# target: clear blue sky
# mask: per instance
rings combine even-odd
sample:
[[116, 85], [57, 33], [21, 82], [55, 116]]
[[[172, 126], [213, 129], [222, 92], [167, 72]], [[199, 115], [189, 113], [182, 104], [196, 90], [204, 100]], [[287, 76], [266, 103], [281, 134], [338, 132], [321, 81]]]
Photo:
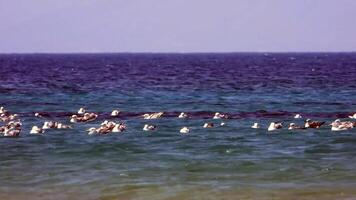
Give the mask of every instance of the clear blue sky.
[[249, 51], [356, 51], [356, 0], [0, 0], [0, 53], [20, 52], [226, 52]]

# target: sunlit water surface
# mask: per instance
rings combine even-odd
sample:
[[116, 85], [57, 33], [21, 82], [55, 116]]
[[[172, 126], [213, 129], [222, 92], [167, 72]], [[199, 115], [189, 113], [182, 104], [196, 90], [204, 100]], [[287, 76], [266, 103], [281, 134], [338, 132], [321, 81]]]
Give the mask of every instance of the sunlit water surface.
[[[306, 117], [329, 122], [337, 118], [345, 118], [356, 110], [356, 54], [98, 54], [78, 55], [0, 55], [0, 104], [13, 113], [19, 113], [24, 128], [19, 138], [0, 138], [0, 199], [7, 199], [193, 199], [289, 199], [294, 196], [309, 199], [341, 199], [356, 198], [356, 139], [356, 129], [340, 132], [331, 132], [329, 125], [316, 130], [289, 131], [285, 129], [270, 134], [265, 130], [271, 121], [295, 122], [302, 125]], [[41, 125], [44, 120], [33, 116], [34, 112], [42, 112], [48, 115], [47, 119], [69, 123], [68, 116], [83, 106], [100, 114], [98, 121], [82, 124], [75, 124], [73, 130], [51, 130], [40, 136], [30, 135], [29, 130], [34, 125]], [[85, 130], [102, 122], [113, 109], [120, 109], [123, 113], [113, 120], [125, 122], [129, 129], [123, 133], [104, 136], [88, 136]], [[159, 126], [156, 132], [143, 132], [142, 127], [147, 121], [140, 118], [141, 113], [163, 111], [169, 113], [161, 119], [148, 122]], [[231, 120], [212, 120], [211, 116], [217, 111], [230, 114]], [[202, 129], [204, 122], [213, 122], [217, 125], [222, 121], [227, 125], [210, 129]], [[174, 117], [182, 111], [191, 114], [192, 119], [178, 119]], [[182, 136], [178, 130], [185, 125], [191, 128], [191, 133]], [[260, 122], [262, 129], [249, 129], [253, 122]], [[304, 119], [293, 119], [294, 113], [302, 113]]]

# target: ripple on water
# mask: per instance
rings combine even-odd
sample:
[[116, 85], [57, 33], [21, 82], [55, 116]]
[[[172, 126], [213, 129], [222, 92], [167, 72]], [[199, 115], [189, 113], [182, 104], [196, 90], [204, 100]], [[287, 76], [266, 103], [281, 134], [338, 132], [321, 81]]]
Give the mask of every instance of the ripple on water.
[[[29, 196], [45, 199], [124, 199], [188, 199], [193, 196], [202, 199], [208, 196], [214, 199], [292, 199], [297, 196], [303, 199], [339, 199], [354, 198], [356, 149], [355, 129], [332, 134], [328, 125], [317, 130], [293, 131], [283, 130], [267, 134], [266, 130], [270, 122], [279, 120], [303, 124], [303, 120], [292, 119], [296, 113], [301, 113], [303, 117], [330, 122], [336, 118], [345, 118], [355, 110], [355, 69], [356, 58], [355, 54], [233, 54], [114, 54], [82, 55], [0, 55], [0, 74], [6, 74], [0, 81], [0, 104], [12, 112], [19, 113], [24, 125], [21, 138], [0, 138], [0, 199], [25, 199]], [[43, 136], [28, 135], [32, 125], [41, 125], [44, 120], [54, 120], [68, 123], [68, 117], [82, 107], [100, 114], [99, 120], [85, 124], [74, 124], [74, 130], [49, 131]], [[119, 117], [110, 119], [127, 122], [128, 130], [121, 134], [93, 137], [87, 135], [85, 130], [101, 123], [114, 108], [123, 111]], [[216, 125], [223, 121], [210, 119], [215, 112], [228, 113], [232, 118], [225, 120], [226, 126], [207, 130], [202, 128], [203, 123], [213, 121]], [[139, 119], [143, 112], [167, 111], [165, 119], [150, 121]], [[141, 132], [145, 122], [158, 125], [157, 131], [148, 133]], [[175, 117], [183, 111], [191, 115], [191, 119], [179, 120]], [[186, 135], [180, 134], [178, 129], [187, 125], [192, 131]], [[44, 112], [46, 119], [34, 118], [33, 112]], [[260, 123], [262, 128], [254, 131], [249, 128], [255, 122]], [[87, 82], [88, 77], [95, 81]]]

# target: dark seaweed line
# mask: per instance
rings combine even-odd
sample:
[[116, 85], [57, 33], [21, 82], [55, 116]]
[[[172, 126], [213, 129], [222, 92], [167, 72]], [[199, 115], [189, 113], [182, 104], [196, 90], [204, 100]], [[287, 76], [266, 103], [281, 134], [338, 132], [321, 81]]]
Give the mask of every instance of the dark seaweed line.
[[[274, 112], [270, 112], [263, 110], [258, 111], [250, 112], [223, 113], [228, 115], [228, 119], [265, 118], [274, 118], [278, 117], [287, 118], [292, 118], [298, 112], [278, 111]], [[349, 118], [347, 117], [354, 114], [347, 112], [342, 112], [324, 113], [318, 112], [320, 113], [299, 113], [305, 118]], [[115, 117], [111, 117], [109, 113], [106, 112], [96, 113], [99, 114], [99, 118], [112, 118], [112, 119], [116, 118], [121, 119], [140, 118], [143, 114], [148, 113], [153, 113], [151, 112], [120, 112], [119, 116]], [[215, 112], [209, 111], [197, 111], [195, 112], [186, 112], [191, 119], [208, 119], [213, 117]], [[55, 117], [68, 117], [77, 114], [72, 112], [39, 112], [42, 116], [50, 118]], [[181, 112], [164, 112], [163, 118], [176, 118]], [[34, 111], [29, 113], [17, 113], [21, 117], [34, 117]]]

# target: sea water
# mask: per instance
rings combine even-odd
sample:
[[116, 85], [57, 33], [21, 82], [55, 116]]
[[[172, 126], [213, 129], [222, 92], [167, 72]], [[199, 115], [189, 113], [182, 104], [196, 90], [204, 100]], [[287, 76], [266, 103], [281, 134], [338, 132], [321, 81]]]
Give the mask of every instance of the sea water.
[[[316, 53], [304, 54], [233, 53], [228, 54], [14, 54], [0, 55], [0, 104], [12, 113], [18, 113], [23, 125], [20, 137], [12, 138], [0, 137], [0, 199], [7, 199], [222, 199], [287, 199], [298, 197], [313, 199], [325, 199], [356, 198], [356, 129], [332, 133], [328, 124], [338, 118], [343, 119], [356, 112], [356, 53]], [[69, 117], [81, 107], [99, 114], [99, 118], [93, 122], [73, 124], [73, 130], [50, 130], [42, 135], [30, 135], [29, 131], [33, 125], [41, 126], [46, 119], [69, 124]], [[124, 133], [97, 136], [88, 136], [86, 129], [99, 126], [106, 119], [125, 122], [127, 129]], [[319, 129], [312, 129], [291, 131], [286, 128], [291, 121], [302, 126], [306, 118], [328, 122]], [[143, 120], [141, 114], [161, 111], [166, 113], [160, 120]], [[271, 121], [284, 121], [284, 129], [273, 132], [266, 132]], [[142, 132], [145, 123], [158, 125], [155, 132]], [[216, 120], [211, 119], [215, 112], [226, 113], [231, 118]], [[118, 109], [122, 112], [115, 118], [109, 117], [112, 109]], [[185, 135], [178, 133], [183, 126], [190, 127], [190, 133]], [[178, 119], [180, 111], [190, 114], [190, 119]], [[207, 130], [202, 127], [205, 122], [213, 122], [215, 127]], [[260, 123], [262, 129], [250, 129], [254, 122]], [[41, 112], [46, 118], [34, 117], [35, 112]], [[297, 113], [303, 115], [302, 119], [292, 118]], [[217, 126], [222, 122], [227, 124], [222, 127]]]

